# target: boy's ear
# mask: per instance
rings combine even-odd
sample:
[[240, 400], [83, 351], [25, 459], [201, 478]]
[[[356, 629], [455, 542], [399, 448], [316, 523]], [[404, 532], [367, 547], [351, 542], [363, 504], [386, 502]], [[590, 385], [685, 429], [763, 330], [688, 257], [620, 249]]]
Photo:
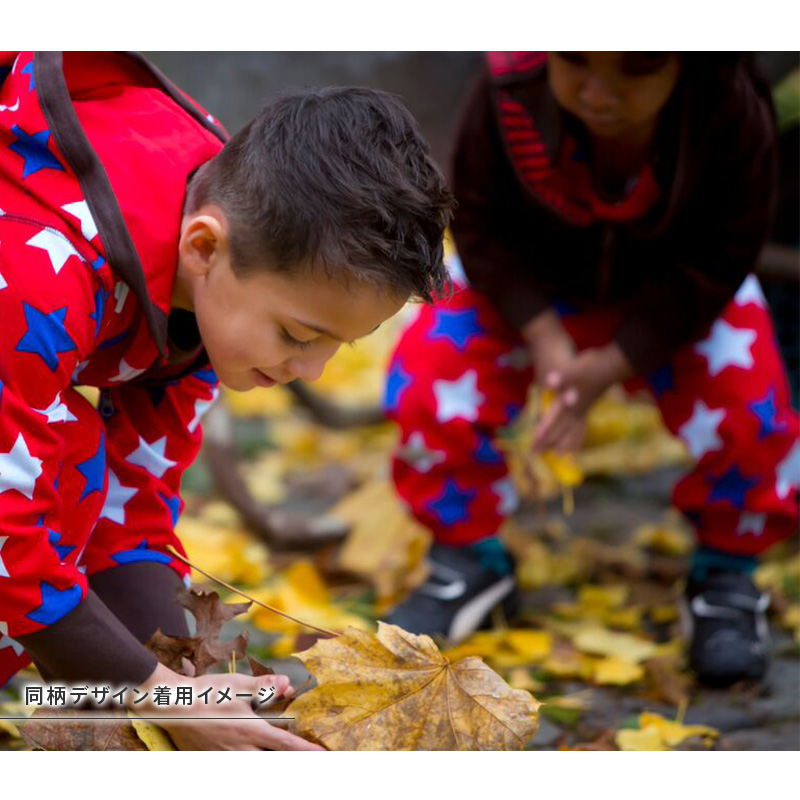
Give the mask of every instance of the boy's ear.
[[179, 247], [180, 260], [185, 270], [198, 277], [207, 274], [218, 260], [228, 254], [229, 244], [227, 219], [223, 211], [215, 206], [205, 206], [197, 211], [187, 215], [183, 218]]

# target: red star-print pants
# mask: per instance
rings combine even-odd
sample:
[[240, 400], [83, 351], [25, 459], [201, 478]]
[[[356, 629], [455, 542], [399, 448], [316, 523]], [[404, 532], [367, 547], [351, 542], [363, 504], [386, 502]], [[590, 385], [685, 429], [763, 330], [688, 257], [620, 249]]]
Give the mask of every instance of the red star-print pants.
[[[797, 492], [800, 461], [797, 415], [790, 406], [788, 381], [775, 339], [771, 317], [756, 279], [751, 275], [705, 337], [678, 350], [669, 363], [644, 380], [638, 378], [625, 388], [649, 388], [670, 431], [684, 441], [695, 460], [694, 467], [675, 485], [673, 502], [695, 526], [700, 543], [731, 554], [756, 555], [773, 543], [796, 533], [798, 520]], [[385, 398], [386, 413], [400, 425], [401, 441], [392, 465], [396, 489], [415, 517], [442, 543], [462, 546], [495, 534], [517, 502], [504, 457], [494, 441], [497, 431], [511, 422], [522, 407], [534, 375], [521, 337], [503, 321], [482, 294], [460, 286], [449, 301], [421, 309], [415, 321], [404, 331], [390, 363]], [[610, 342], [620, 317], [612, 311], [562, 314], [562, 322], [579, 350]]]

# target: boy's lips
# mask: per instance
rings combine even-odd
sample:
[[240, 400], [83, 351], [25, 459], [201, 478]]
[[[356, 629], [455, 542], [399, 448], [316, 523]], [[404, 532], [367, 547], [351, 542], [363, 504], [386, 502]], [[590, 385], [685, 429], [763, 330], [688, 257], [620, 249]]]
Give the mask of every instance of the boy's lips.
[[252, 370], [254, 375], [256, 383], [260, 386], [264, 388], [270, 388], [276, 385], [278, 383], [273, 379], [268, 377], [266, 374], [255, 368]]

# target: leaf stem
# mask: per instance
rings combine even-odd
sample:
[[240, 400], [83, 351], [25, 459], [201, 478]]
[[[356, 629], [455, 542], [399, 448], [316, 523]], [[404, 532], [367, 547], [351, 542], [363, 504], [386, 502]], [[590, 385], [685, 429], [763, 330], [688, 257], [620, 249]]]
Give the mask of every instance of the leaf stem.
[[311, 624], [292, 616], [287, 613], [254, 598], [224, 581], [215, 577], [207, 572], [198, 567], [180, 554], [172, 545], [167, 545], [167, 547], [174, 557], [181, 561], [199, 573], [232, 592], [241, 596], [253, 603], [276, 614], [300, 625], [332, 637], [340, 636], [340, 632], [331, 631]]

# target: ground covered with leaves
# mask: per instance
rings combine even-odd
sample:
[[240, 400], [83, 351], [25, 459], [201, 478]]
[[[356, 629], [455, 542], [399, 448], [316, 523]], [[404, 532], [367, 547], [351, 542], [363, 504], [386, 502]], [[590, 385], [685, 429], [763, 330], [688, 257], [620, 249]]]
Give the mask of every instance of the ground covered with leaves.
[[[318, 629], [348, 633], [339, 639], [319, 639], [320, 634], [254, 603], [224, 626], [223, 639], [248, 634], [247, 654], [291, 676], [296, 686], [303, 685], [310, 671], [320, 684], [295, 701], [302, 732], [335, 749], [355, 749], [363, 739], [359, 720], [377, 721], [379, 730], [402, 730], [405, 737], [371, 740], [375, 748], [470, 749], [800, 749], [800, 559], [795, 542], [772, 550], [758, 571], [757, 581], [772, 592], [771, 620], [773, 661], [767, 680], [759, 687], [740, 686], [724, 692], [697, 688], [686, 668], [679, 639], [677, 606], [692, 544], [691, 532], [670, 508], [671, 486], [687, 462], [685, 450], [661, 428], [656, 409], [643, 399], [605, 398], [592, 413], [587, 447], [575, 460], [526, 460], [531, 415], [502, 437], [525, 502], [502, 534], [516, 561], [522, 600], [517, 619], [494, 618], [493, 626], [453, 648], [428, 646], [384, 626], [376, 638], [376, 620], [425, 577], [424, 557], [430, 538], [399, 506], [388, 483], [389, 455], [397, 434], [389, 424], [342, 432], [322, 429], [281, 390], [226, 396], [242, 461], [240, 472], [254, 498], [292, 512], [341, 520], [351, 528], [346, 539], [313, 552], [273, 552], [248, 530], [232, 508], [217, 497], [209, 468], [200, 460], [185, 477], [186, 509], [177, 527], [192, 562], [206, 572]], [[394, 331], [388, 329], [336, 357], [320, 383], [322, 391], [343, 404], [375, 403], [380, 394], [381, 376]], [[162, 658], [191, 655], [207, 667], [250, 670], [241, 638], [227, 646], [161, 643]], [[461, 698], [464, 714], [438, 731], [405, 723], [426, 709], [430, 718], [444, 719], [446, 710], [435, 705], [450, 689], [472, 682], [476, 691]], [[391, 652], [417, 665], [390, 689], [365, 677]], [[333, 647], [359, 653], [361, 683], [320, 666]], [[120, 749], [162, 746], [157, 730], [124, 723]], [[0, 717], [25, 715], [17, 690], [31, 673], [20, 675], [0, 695]], [[0, 721], [0, 749], [27, 749], [15, 723]], [[412, 700], [404, 717], [381, 717], [392, 692]], [[219, 591], [228, 603], [243, 601], [195, 571], [196, 584]], [[498, 701], [488, 715], [473, 702], [486, 694]], [[232, 651], [241, 663], [215, 667], [213, 662]]]

